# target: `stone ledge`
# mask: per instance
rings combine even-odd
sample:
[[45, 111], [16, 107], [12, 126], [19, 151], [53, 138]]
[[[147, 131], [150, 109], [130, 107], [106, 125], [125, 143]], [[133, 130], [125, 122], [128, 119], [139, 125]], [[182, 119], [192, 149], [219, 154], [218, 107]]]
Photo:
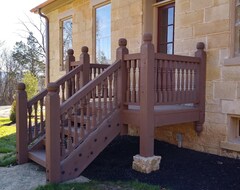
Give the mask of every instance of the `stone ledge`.
[[159, 170], [160, 160], [161, 162], [161, 156], [144, 157], [143, 157], [139, 155], [137, 155], [133, 156], [133, 158], [132, 169], [140, 172], [143, 173], [149, 174], [150, 173], [153, 171]]
[[240, 152], [240, 142], [238, 143], [223, 141], [221, 141], [220, 146], [223, 150], [224, 149], [235, 151]]

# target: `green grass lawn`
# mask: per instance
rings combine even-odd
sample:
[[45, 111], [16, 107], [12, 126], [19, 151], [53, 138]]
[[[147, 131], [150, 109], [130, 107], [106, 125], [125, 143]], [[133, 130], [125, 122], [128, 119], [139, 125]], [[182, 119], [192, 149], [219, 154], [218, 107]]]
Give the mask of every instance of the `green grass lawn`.
[[158, 186], [150, 185], [138, 182], [139, 181], [121, 182], [100, 182], [92, 181], [88, 183], [82, 183], [62, 184], [50, 184], [43, 186], [38, 187], [36, 190], [113, 190], [111, 189], [120, 190], [167, 190], [164, 188], [162, 188]]
[[5, 125], [11, 123], [10, 119], [8, 118], [0, 118], [0, 166], [6, 166], [17, 163], [16, 162], [16, 126], [14, 125], [9, 125], [11, 126]]

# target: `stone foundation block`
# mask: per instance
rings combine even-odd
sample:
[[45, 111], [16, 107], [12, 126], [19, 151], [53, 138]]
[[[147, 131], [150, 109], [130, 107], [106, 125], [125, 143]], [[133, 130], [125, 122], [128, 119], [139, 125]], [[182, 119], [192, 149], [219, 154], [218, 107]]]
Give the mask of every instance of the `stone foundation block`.
[[143, 157], [139, 155], [135, 155], [133, 158], [132, 169], [133, 169], [142, 173], [147, 173], [147, 174], [152, 172], [153, 171], [159, 170], [160, 160], [161, 162], [161, 156], [144, 157]]

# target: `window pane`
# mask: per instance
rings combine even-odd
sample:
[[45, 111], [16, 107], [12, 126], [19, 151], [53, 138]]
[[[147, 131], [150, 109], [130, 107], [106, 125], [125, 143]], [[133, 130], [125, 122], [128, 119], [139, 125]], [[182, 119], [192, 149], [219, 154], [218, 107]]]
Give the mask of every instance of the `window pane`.
[[172, 7], [168, 9], [168, 25], [169, 25], [173, 24], [174, 20], [174, 7]]
[[167, 44], [167, 54], [173, 54], [173, 44], [171, 43], [169, 44]]
[[68, 49], [72, 49], [72, 18], [65, 20], [62, 21], [62, 57], [63, 55], [62, 59], [63, 61], [62, 68], [60, 69], [64, 70], [65, 68], [65, 58], [67, 55], [67, 51]]
[[109, 4], [102, 7], [96, 9], [96, 58], [98, 63], [110, 63], [111, 57], [111, 4]]
[[173, 31], [174, 33], [173, 28], [173, 24], [172, 26], [168, 26], [168, 31], [167, 36], [168, 34], [167, 38], [167, 42], [173, 42]]

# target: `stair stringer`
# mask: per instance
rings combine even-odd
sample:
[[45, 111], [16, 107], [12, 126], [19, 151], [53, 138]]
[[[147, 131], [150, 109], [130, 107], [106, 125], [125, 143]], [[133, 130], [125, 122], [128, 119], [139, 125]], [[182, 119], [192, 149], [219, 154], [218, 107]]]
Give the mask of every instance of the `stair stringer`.
[[84, 142], [79, 145], [68, 157], [61, 162], [61, 181], [63, 181], [71, 179], [78, 177], [89, 164], [98, 156], [115, 137], [119, 134], [121, 130], [120, 119], [120, 112], [119, 110], [115, 110], [98, 126], [96, 130], [91, 133], [84, 141]]

